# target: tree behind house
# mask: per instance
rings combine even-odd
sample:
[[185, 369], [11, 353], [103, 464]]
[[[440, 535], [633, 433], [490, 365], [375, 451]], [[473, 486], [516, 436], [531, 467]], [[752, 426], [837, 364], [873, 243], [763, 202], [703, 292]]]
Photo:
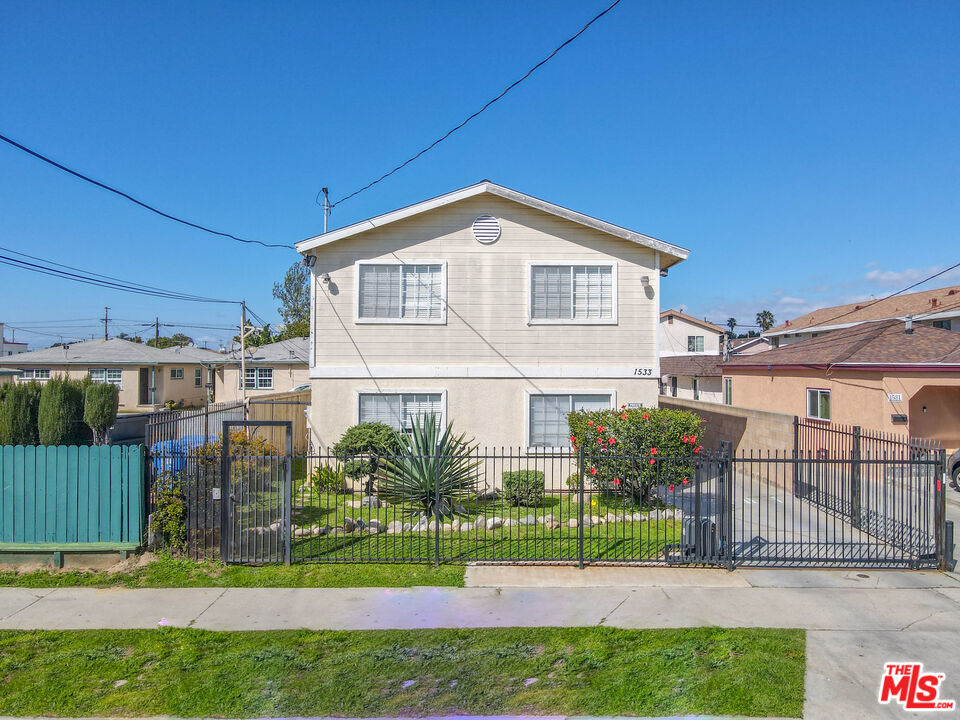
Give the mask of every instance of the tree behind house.
[[91, 384], [86, 391], [83, 413], [83, 419], [93, 432], [95, 444], [104, 444], [107, 430], [116, 422], [118, 406], [118, 388], [111, 383]]
[[286, 339], [294, 337], [301, 337], [309, 335], [310, 286], [310, 270], [298, 262], [289, 267], [281, 283], [275, 283], [273, 289], [273, 297], [281, 302], [278, 311], [284, 324], [278, 339]]
[[70, 445], [79, 444], [82, 440], [81, 427], [84, 401], [81, 383], [58, 377], [54, 377], [47, 381], [42, 388], [38, 405], [38, 440], [41, 445]]
[[757, 325], [761, 328], [761, 331], [766, 331], [773, 327], [775, 323], [774, 314], [768, 310], [763, 310], [757, 313], [756, 318]]

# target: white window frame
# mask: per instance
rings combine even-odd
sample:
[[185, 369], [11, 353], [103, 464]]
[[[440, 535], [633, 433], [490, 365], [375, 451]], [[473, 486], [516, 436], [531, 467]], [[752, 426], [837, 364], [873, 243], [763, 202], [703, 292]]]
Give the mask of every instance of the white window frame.
[[[526, 271], [525, 289], [527, 300], [527, 325], [618, 325], [618, 265], [615, 261], [576, 260], [539, 261], [528, 261]], [[611, 308], [612, 314], [610, 318], [553, 319], [533, 319], [532, 275], [534, 267], [559, 267], [565, 267], [583, 266], [590, 267], [611, 267], [611, 291], [612, 295]], [[573, 300], [571, 296], [571, 312], [573, 312]]]
[[[354, 323], [359, 324], [405, 324], [428, 325], [445, 325], [447, 321], [447, 294], [448, 290], [447, 273], [447, 261], [436, 259], [420, 259], [400, 260], [374, 259], [356, 261], [354, 265]], [[418, 265], [439, 265], [441, 278], [440, 285], [440, 318], [360, 318], [360, 273], [362, 265], [387, 265], [400, 267]], [[402, 269], [401, 271], [401, 289], [402, 287]]]
[[[705, 346], [705, 336], [701, 335], [687, 335], [687, 352], [698, 353], [703, 353]], [[690, 340], [693, 340], [694, 349], [690, 349]], [[699, 343], [700, 348], [696, 349]]]
[[[245, 375], [241, 378], [242, 385], [240, 389], [251, 390], [270, 390], [274, 389], [274, 367], [251, 366], [245, 368], [246, 372], [254, 371], [254, 382], [253, 386], [247, 386]], [[269, 385], [265, 384], [261, 385], [261, 379], [260, 375], [261, 371], [269, 371]]]
[[617, 408], [617, 401], [616, 390], [603, 388], [593, 389], [568, 389], [564, 388], [556, 389], [549, 388], [539, 392], [535, 392], [528, 390], [524, 391], [524, 429], [526, 452], [531, 453], [556, 452], [566, 452], [571, 451], [571, 447], [557, 447], [535, 446], [531, 444], [531, 428], [530, 423], [531, 397], [545, 395], [608, 395], [610, 399], [609, 409]]
[[732, 378], [728, 377], [723, 378], [723, 405], [733, 406], [733, 395]]
[[[51, 379], [52, 376], [50, 368], [24, 368], [22, 371], [21, 380], [30, 380], [43, 381]], [[44, 372], [47, 374], [40, 376], [37, 375], [38, 372]]]
[[194, 388], [203, 388], [203, 367], [196, 367], [194, 374]]
[[[95, 384], [114, 384], [119, 390], [123, 390], [123, 372], [122, 368], [116, 368], [107, 367], [103, 368], [88, 368], [88, 373], [91, 377], [91, 381]], [[107, 373], [119, 373], [119, 378], [115, 380], [108, 378]], [[102, 379], [98, 380], [94, 375], [94, 373], [102, 373]]]
[[434, 388], [402, 388], [398, 389], [392, 388], [385, 388], [381, 390], [376, 388], [356, 389], [354, 393], [354, 424], [358, 424], [361, 422], [360, 415], [360, 400], [362, 395], [402, 395], [406, 394], [417, 395], [440, 395], [440, 422], [442, 427], [445, 427], [448, 415], [447, 408], [447, 390]]
[[[832, 418], [832, 394], [830, 389], [822, 388], [813, 388], [807, 387], [805, 395], [806, 406], [805, 411], [807, 419], [816, 420], [822, 422], [831, 422]], [[820, 399], [824, 393], [829, 397], [830, 411], [830, 417], [823, 418], [819, 416], [820, 408], [821, 404]], [[817, 415], [810, 415], [810, 401], [811, 393], [817, 393]]]
[[171, 380], [184, 380], [184, 368], [170, 368], [170, 372], [169, 376]]

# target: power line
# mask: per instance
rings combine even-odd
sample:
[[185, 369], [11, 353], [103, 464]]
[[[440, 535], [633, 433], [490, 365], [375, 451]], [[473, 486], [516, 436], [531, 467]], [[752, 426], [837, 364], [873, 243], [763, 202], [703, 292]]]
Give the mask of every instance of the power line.
[[218, 236], [230, 239], [247, 244], [256, 244], [268, 248], [276, 248], [291, 249], [293, 245], [265, 243], [261, 241], [245, 239], [232, 234], [215, 230], [183, 219], [168, 213], [137, 199], [125, 192], [99, 181], [59, 163], [37, 151], [31, 149], [4, 135], [0, 134], [0, 140], [44, 162], [73, 176], [117, 195], [143, 208], [160, 216], [189, 227]]
[[[578, 38], [592, 25], [608, 13], [622, 1], [616, 0], [602, 11], [593, 17], [574, 34], [563, 42], [547, 56], [532, 67], [521, 77], [461, 122], [424, 148], [375, 180], [326, 206], [329, 210], [343, 202], [352, 198], [377, 184], [416, 160], [462, 128], [514, 89], [555, 56], [564, 48]], [[319, 205], [319, 193], [316, 200]]]
[[[1, 250], [38, 261], [37, 264], [6, 255], [0, 254], [0, 263], [21, 269], [82, 283], [132, 293], [185, 301], [225, 304], [239, 304], [239, 301], [218, 299], [178, 292], [161, 288], [133, 283], [109, 276], [95, 273], [5, 248], [0, 247]], [[76, 271], [72, 272], [58, 269], [58, 267]]]

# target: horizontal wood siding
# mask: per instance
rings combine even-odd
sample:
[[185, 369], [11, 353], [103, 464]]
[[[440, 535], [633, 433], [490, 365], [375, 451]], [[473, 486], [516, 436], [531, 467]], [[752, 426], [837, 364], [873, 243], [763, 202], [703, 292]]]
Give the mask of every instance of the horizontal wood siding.
[[1, 446], [0, 451], [0, 543], [46, 544], [67, 545], [98, 543], [140, 543], [144, 525], [144, 454], [141, 446]]
[[[656, 360], [656, 333], [659, 311], [659, 278], [656, 251], [494, 196], [473, 197], [318, 249], [315, 278], [329, 272], [331, 284], [315, 283], [316, 365], [321, 366], [362, 365], [361, 355], [371, 365], [539, 364], [544, 365], [654, 365]], [[449, 310], [446, 324], [355, 324], [355, 265], [356, 260], [446, 260]], [[567, 260], [582, 264], [613, 262], [617, 265], [617, 324], [528, 325], [528, 266], [532, 261], [559, 262]], [[486, 214], [494, 215], [502, 225], [501, 239], [489, 246], [476, 241], [470, 228], [477, 217]], [[649, 278], [649, 288], [641, 284], [643, 275]]]

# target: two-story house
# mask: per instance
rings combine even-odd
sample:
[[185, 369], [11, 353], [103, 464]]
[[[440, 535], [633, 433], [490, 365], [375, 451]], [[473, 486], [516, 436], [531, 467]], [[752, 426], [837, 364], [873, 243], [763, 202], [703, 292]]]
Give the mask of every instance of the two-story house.
[[566, 415], [573, 410], [638, 405], [656, 407], [658, 392], [658, 325], [661, 275], [688, 256], [688, 250], [486, 181], [306, 240], [297, 245], [311, 271], [310, 379], [312, 387], [311, 424], [315, 445], [329, 448], [351, 424], [378, 420], [405, 429], [418, 414], [437, 413], [481, 445], [533, 449], [570, 446]]

